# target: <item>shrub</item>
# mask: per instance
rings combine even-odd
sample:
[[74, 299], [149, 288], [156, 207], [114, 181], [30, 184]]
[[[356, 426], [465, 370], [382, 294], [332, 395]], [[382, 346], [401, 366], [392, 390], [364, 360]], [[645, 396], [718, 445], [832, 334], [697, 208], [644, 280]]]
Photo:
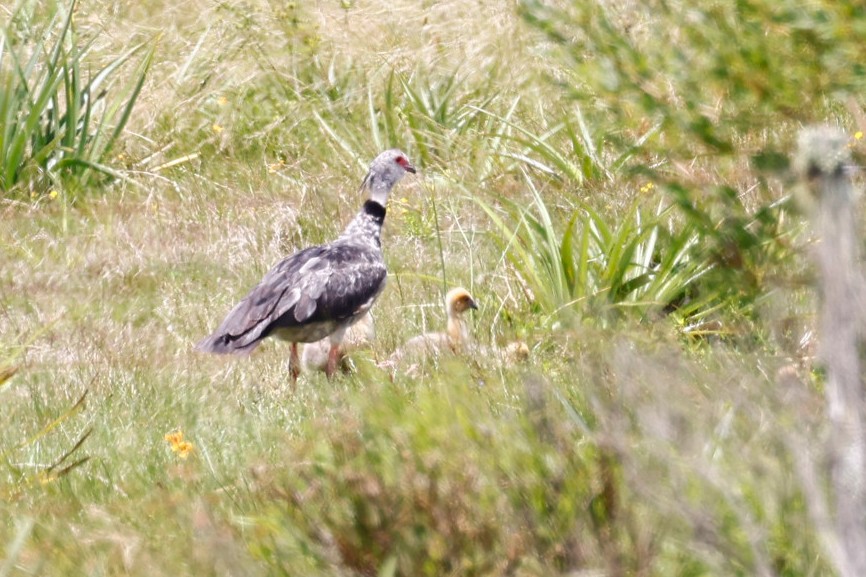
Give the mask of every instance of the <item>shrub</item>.
[[[535, 403], [530, 419], [520, 411], [495, 414], [480, 396], [465, 390], [455, 372], [432, 389], [418, 392], [414, 401], [398, 391], [379, 390], [360, 414], [339, 416], [338, 422], [313, 424], [320, 433], [294, 445], [289, 458], [294, 465], [269, 483], [255, 525], [262, 533], [256, 544], [258, 556], [288, 575], [307, 567], [333, 567], [333, 574], [396, 575], [492, 575], [512, 572], [522, 566], [529, 575], [543, 569], [565, 571], [598, 564], [599, 540], [590, 510], [604, 514], [601, 504], [592, 505], [606, 486], [601, 461], [593, 442], [561, 416], [562, 412], [530, 395], [518, 395], [522, 403]], [[280, 507], [270, 498], [275, 491], [285, 500]]]

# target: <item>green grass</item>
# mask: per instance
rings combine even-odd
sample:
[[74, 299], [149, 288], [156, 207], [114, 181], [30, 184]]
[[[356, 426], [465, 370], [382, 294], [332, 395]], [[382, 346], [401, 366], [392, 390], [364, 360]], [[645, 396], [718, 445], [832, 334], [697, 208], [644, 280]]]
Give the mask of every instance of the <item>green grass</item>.
[[[0, 468], [0, 575], [574, 575], [828, 575], [834, 563], [823, 549], [798, 473], [797, 456], [807, 453], [820, 463], [823, 416], [822, 376], [811, 365], [813, 310], [804, 226], [786, 204], [787, 185], [741, 159], [790, 129], [780, 121], [766, 141], [736, 125], [723, 129], [743, 155], [701, 153], [684, 160], [691, 132], [676, 132], [697, 109], [640, 112], [639, 82], [630, 83], [621, 109], [591, 76], [576, 82], [573, 46], [560, 41], [531, 4], [438, 2], [422, 9], [412, 2], [282, 5], [258, 2], [80, 4], [73, 17], [80, 52], [60, 23], [54, 38], [77, 67], [77, 86], [129, 57], [109, 92], [115, 115], [105, 117], [102, 142], [86, 129], [72, 135], [107, 155], [119, 179], [49, 179], [56, 194], [10, 194], [0, 201]], [[470, 320], [476, 339], [488, 346], [523, 340], [532, 351], [528, 362], [511, 366], [483, 356], [447, 358], [393, 378], [370, 362], [333, 382], [315, 374], [290, 385], [286, 345], [267, 342], [249, 361], [204, 356], [192, 348], [273, 263], [302, 246], [333, 238], [361, 205], [357, 190], [366, 164], [382, 148], [399, 145], [422, 170], [400, 183], [391, 201], [383, 240], [391, 278], [375, 309], [377, 340], [368, 358], [381, 362], [406, 338], [444, 324], [443, 291], [465, 285], [482, 305]], [[172, 450], [164, 435], [180, 430], [194, 448], [186, 459]], [[639, 37], [674, 60], [662, 34]], [[0, 74], [5, 83], [13, 67], [7, 51]], [[653, 15], [634, 8], [640, 27]]]
[[[40, 16], [30, 11], [27, 3], [20, 3], [10, 15], [10, 19], [0, 31], [0, 177], [0, 192], [23, 191], [35, 195], [43, 194], [53, 184], [66, 180], [67, 187], [77, 191], [87, 187], [95, 181], [93, 174], [114, 178], [124, 178], [123, 173], [110, 166], [109, 154], [126, 125], [145, 80], [153, 55], [153, 45], [149, 49], [144, 43], [134, 44], [93, 72], [88, 56], [94, 43], [80, 40], [73, 23], [76, 6], [73, 1], [67, 6], [59, 6], [41, 22]], [[132, 57], [139, 57], [134, 71], [123, 87], [112, 86], [112, 80]]]

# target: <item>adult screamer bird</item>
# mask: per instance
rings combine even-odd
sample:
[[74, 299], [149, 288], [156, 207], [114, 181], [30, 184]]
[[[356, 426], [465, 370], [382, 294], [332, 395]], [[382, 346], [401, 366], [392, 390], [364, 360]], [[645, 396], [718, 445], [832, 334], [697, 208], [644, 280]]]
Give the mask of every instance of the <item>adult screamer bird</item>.
[[374, 159], [361, 187], [370, 193], [361, 210], [337, 239], [327, 244], [306, 248], [277, 263], [251, 292], [234, 307], [216, 331], [196, 345], [199, 350], [219, 354], [249, 354], [264, 338], [272, 336], [291, 343], [290, 371], [293, 379], [297, 378], [299, 366], [297, 343], [310, 343], [329, 336], [330, 344], [326, 374], [332, 377], [339, 359], [339, 349], [346, 330], [369, 310], [384, 287], [387, 273], [381, 249], [380, 235], [386, 212], [386, 204], [391, 188], [407, 173], [417, 172], [402, 151], [392, 149], [383, 152]]

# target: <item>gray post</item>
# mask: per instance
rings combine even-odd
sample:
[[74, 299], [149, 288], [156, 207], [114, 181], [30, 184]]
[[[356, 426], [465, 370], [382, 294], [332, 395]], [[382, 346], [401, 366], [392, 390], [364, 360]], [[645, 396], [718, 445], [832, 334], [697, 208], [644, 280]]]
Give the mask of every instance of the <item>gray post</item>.
[[818, 286], [820, 293], [819, 328], [819, 357], [826, 371], [826, 396], [829, 427], [828, 448], [836, 540], [843, 558], [834, 561], [843, 577], [862, 577], [866, 575], [866, 449], [864, 442], [866, 405], [859, 352], [863, 334], [863, 311], [864, 279], [861, 269], [860, 241], [857, 233], [855, 193], [851, 177], [851, 162], [847, 136], [837, 129], [819, 127], [805, 129], [800, 133], [796, 167], [804, 181], [810, 211], [818, 238], [815, 253], [819, 275]]

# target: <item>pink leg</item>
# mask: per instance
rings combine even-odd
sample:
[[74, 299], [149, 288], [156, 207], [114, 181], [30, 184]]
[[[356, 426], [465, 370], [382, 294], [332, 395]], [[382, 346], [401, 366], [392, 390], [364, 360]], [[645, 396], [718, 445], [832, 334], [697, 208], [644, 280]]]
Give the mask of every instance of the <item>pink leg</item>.
[[290, 375], [293, 382], [297, 381], [298, 376], [300, 372], [300, 362], [298, 352], [298, 347], [297, 343], [292, 342], [291, 345], [290, 368]]
[[328, 359], [326, 367], [326, 374], [329, 379], [332, 378], [336, 370], [337, 365], [340, 359], [340, 346], [336, 344], [332, 343], [329, 350]]

